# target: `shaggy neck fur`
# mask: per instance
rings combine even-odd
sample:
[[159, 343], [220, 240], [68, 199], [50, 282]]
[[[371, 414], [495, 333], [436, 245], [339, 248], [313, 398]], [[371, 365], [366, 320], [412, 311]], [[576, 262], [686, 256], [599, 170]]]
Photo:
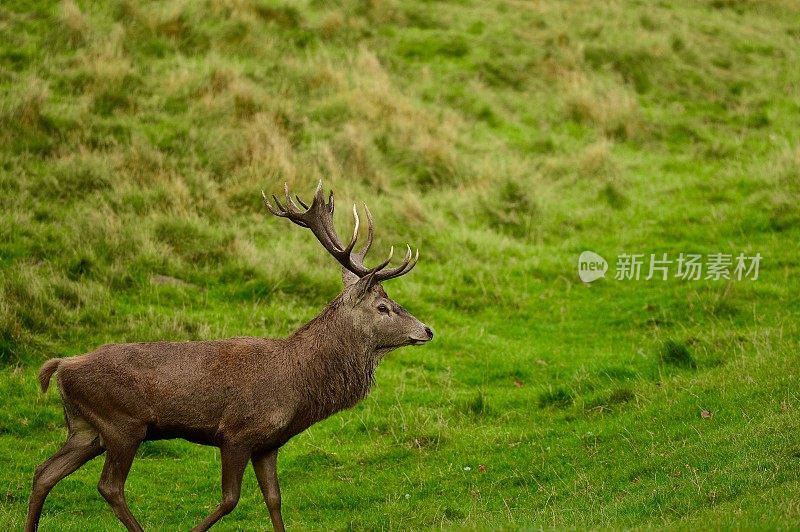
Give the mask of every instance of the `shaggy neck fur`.
[[354, 406], [368, 394], [374, 381], [374, 373], [379, 357], [371, 339], [364, 337], [363, 333], [355, 330], [352, 323], [345, 319], [341, 307], [345, 304], [341, 296], [326, 307], [318, 316], [287, 338], [288, 347], [287, 351], [296, 357], [292, 362], [297, 369], [295, 384], [298, 394], [305, 398], [309, 407], [309, 422], [315, 422], [325, 418], [342, 409]]

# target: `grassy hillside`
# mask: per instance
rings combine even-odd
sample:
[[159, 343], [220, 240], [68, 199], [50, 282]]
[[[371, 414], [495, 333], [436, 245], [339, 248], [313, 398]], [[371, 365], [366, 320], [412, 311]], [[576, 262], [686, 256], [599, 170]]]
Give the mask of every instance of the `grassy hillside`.
[[[371, 398], [294, 438], [280, 454], [285, 520], [294, 529], [606, 527], [795, 526], [800, 518], [800, 426], [798, 301], [800, 188], [800, 7], [792, 0], [675, 2], [359, 1], [277, 3], [260, 0], [57, 2], [8, 0], [0, 6], [0, 474], [0, 529], [21, 529], [34, 466], [58, 449], [65, 435], [57, 393], [38, 394], [34, 373], [45, 358], [78, 354], [108, 342], [287, 334], [316, 314], [340, 289], [338, 269], [308, 232], [266, 214], [258, 194], [288, 186], [308, 198], [319, 178], [336, 191], [339, 205], [366, 200], [376, 218], [378, 250], [408, 241], [421, 249], [420, 263], [411, 275], [386, 283], [387, 292], [438, 332], [432, 345], [395, 352], [381, 364]], [[128, 482], [128, 502], [146, 530], [187, 530], [219, 502], [218, 452], [178, 441], [144, 444]], [[763, 256], [758, 280], [614, 280], [613, 261], [620, 253], [731, 253]], [[97, 459], [57, 486], [46, 503], [42, 530], [122, 530], [95, 487], [103, 459]], [[249, 530], [267, 527], [267, 513], [251, 471], [247, 471], [241, 504], [216, 529]], [[588, 248], [612, 262], [608, 277], [586, 286], [577, 278], [577, 257]], [[339, 210], [336, 223], [349, 228], [346, 207]]]

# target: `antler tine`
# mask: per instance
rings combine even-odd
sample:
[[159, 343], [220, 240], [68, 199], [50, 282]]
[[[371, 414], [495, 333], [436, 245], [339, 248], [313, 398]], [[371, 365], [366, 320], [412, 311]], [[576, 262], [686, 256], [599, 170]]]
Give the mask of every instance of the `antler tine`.
[[281, 212], [283, 216], [286, 216], [287, 212], [286, 210], [280, 202], [276, 195], [272, 194], [272, 198], [276, 205], [277, 209]]
[[349, 256], [357, 241], [360, 222], [355, 203], [353, 205], [354, 227], [352, 236], [350, 241], [346, 248], [342, 251]]
[[[363, 261], [373, 242], [374, 230], [373, 219], [370, 211], [365, 202], [363, 205], [367, 217], [368, 227], [368, 233], [366, 242], [362, 249], [355, 254]], [[393, 247], [390, 253], [390, 258], [393, 251]]]
[[305, 219], [295, 216], [295, 213], [290, 213], [288, 210], [283, 208], [283, 206], [275, 195], [272, 195], [273, 200], [276, 204], [279, 210], [273, 209], [273, 208], [264, 195], [264, 200], [265, 204], [272, 214], [277, 216], [286, 218], [298, 225], [305, 228], [309, 228], [309, 223]]
[[288, 183], [284, 185], [285, 207], [276, 195], [272, 195], [273, 205], [267, 198], [266, 194], [262, 191], [262, 198], [267, 209], [274, 215], [286, 218], [298, 225], [309, 228], [323, 246], [343, 267], [359, 277], [363, 277], [372, 274], [377, 282], [405, 274], [415, 266], [419, 256], [418, 250], [412, 260], [411, 248], [408, 244], [404, 258], [397, 267], [384, 271], [393, 257], [394, 247], [390, 248], [389, 255], [384, 261], [372, 268], [364, 266], [364, 259], [373, 242], [374, 234], [374, 222], [369, 208], [364, 204], [368, 228], [368, 232], [365, 244], [358, 252], [353, 252], [358, 240], [360, 221], [356, 204], [353, 205], [354, 228], [348, 243], [344, 245], [338, 236], [333, 222], [334, 194], [331, 190], [326, 203], [322, 181], [320, 180], [310, 205], [306, 204], [299, 196], [295, 196], [296, 200], [306, 210], [301, 210], [289, 194]]
[[399, 266], [390, 270], [379, 272], [378, 275], [380, 278], [384, 278], [384, 276], [389, 276], [392, 274], [400, 271], [407, 266], [411, 258], [411, 253], [410, 246], [407, 245], [407, 250], [401, 263]]
[[272, 195], [273, 200], [276, 204], [277, 208], [273, 207], [267, 198], [263, 190], [262, 191], [262, 201], [267, 208], [273, 215], [290, 219], [295, 224], [308, 228], [307, 222], [301, 219], [291, 217], [289, 213], [283, 207], [275, 195]]
[[390, 251], [387, 257], [384, 261], [373, 268], [370, 270], [373, 272], [378, 272], [387, 266], [391, 260], [393, 256], [394, 250], [394, 246], [390, 246]]
[[410, 261], [412, 253], [411, 250], [410, 245], [407, 244], [407, 250], [404, 256], [403, 261], [403, 265], [405, 266]]
[[413, 260], [411, 261], [407, 267], [400, 275], [403, 275], [407, 273], [416, 266], [417, 263], [419, 259], [419, 251], [417, 248], [415, 251], [415, 256]]
[[407, 250], [403, 259], [403, 260], [399, 266], [390, 270], [384, 271], [378, 271], [376, 274], [376, 280], [382, 281], [401, 276], [407, 273], [415, 266], [419, 256], [418, 248], [414, 257], [412, 260], [412, 254], [410, 246], [407, 244]]
[[420, 250], [416, 249], [414, 258], [410, 261], [406, 267], [394, 277], [404, 275], [413, 269], [416, 265], [419, 259], [419, 251]]
[[288, 189], [288, 183], [284, 183], [284, 191], [285, 199], [287, 206], [287, 210], [294, 213], [300, 213], [300, 209], [297, 206], [292, 199]]
[[323, 193], [323, 183], [321, 179], [320, 179], [314, 194], [314, 201], [320, 200], [320, 201], [324, 200]]
[[278, 216], [284, 216], [284, 215], [273, 207], [270, 203], [266, 196], [265, 192], [263, 190], [261, 191], [262, 199], [263, 203], [272, 214]]

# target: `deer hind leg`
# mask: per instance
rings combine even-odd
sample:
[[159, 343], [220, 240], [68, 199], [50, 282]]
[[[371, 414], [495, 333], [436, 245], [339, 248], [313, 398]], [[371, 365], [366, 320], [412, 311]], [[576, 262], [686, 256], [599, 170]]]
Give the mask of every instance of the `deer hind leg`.
[[203, 532], [207, 530], [225, 515], [231, 512], [238, 503], [244, 471], [250, 458], [250, 451], [234, 447], [224, 446], [221, 449], [222, 483], [222, 500], [215, 510], [202, 522], [194, 528], [192, 532]]
[[54, 455], [36, 468], [31, 496], [29, 501], [29, 505], [25, 532], [33, 532], [38, 529], [38, 525], [45, 499], [54, 486], [61, 480], [75, 471], [87, 462], [103, 452], [103, 445], [97, 431], [83, 419], [79, 418], [68, 419], [70, 432], [67, 441]]
[[281, 513], [281, 498], [277, 472], [277, 459], [278, 449], [258, 454], [253, 456], [252, 461], [253, 467], [266, 504], [268, 508], [273, 526], [275, 532], [282, 532], [285, 530]]
[[117, 429], [112, 433], [108, 432], [102, 432], [107, 452], [104, 466], [98, 486], [98, 490], [110, 505], [118, 519], [124, 524], [129, 531], [142, 532], [142, 528], [132, 514], [126, 502], [124, 491], [125, 483], [137, 450], [144, 438], [146, 431], [146, 426], [128, 426], [124, 431]]

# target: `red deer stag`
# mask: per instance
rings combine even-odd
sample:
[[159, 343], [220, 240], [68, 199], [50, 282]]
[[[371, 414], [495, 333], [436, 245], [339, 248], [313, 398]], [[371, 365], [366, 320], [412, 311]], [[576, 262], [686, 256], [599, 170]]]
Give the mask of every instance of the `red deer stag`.
[[380, 282], [406, 274], [417, 264], [418, 253], [412, 258], [410, 246], [399, 266], [387, 269], [392, 255], [373, 268], [363, 264], [373, 238], [373, 221], [365, 204], [369, 232], [364, 248], [354, 252], [360, 222], [354, 205], [355, 228], [347, 245], [338, 238], [333, 221], [334, 204], [332, 191], [326, 204], [321, 181], [309, 208], [298, 196], [299, 208], [285, 187], [285, 208], [274, 195], [274, 207], [261, 192], [269, 212], [308, 229], [341, 265], [345, 289], [315, 318], [285, 339], [242, 337], [211, 341], [111, 344], [81, 356], [47, 360], [38, 374], [43, 392], [55, 372], [68, 426], [68, 440], [54, 455], [36, 468], [25, 531], [36, 531], [45, 499], [56, 483], [105, 450], [106, 456], [98, 488], [127, 530], [142, 531], [125, 501], [124, 486], [137, 449], [144, 440], [179, 438], [221, 448], [222, 501], [194, 530], [205, 531], [237, 505], [245, 466], [251, 461], [275, 530], [283, 530], [280, 493], [276, 468], [278, 451], [290, 438], [317, 422], [360, 402], [370, 391], [376, 366], [385, 353], [400, 347], [427, 343], [434, 335], [430, 329], [387, 296]]

